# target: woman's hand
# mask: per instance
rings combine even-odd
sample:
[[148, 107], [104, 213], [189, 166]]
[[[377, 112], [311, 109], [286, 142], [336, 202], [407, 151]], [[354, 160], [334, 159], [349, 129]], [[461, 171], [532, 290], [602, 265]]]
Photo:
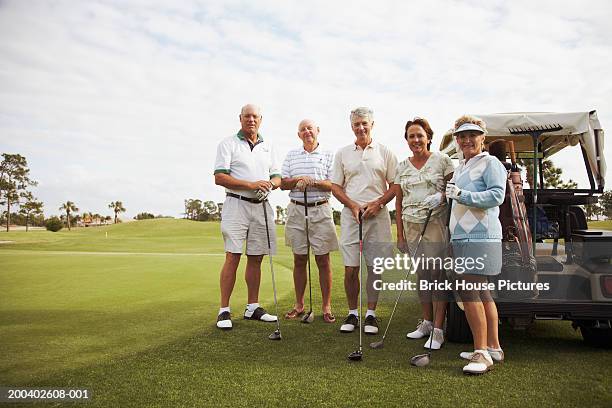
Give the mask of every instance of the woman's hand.
[[442, 204], [443, 202], [443, 197], [442, 193], [438, 192], [428, 196], [423, 200], [423, 204], [429, 209], [432, 210], [436, 208]]
[[398, 250], [402, 253], [408, 253], [408, 249], [409, 249], [406, 239], [402, 237], [403, 238], [398, 238], [397, 242], [397, 246]]
[[446, 189], [445, 193], [446, 197], [456, 200], [460, 197], [461, 193], [462, 190], [457, 187], [456, 185], [448, 183], [446, 187]]

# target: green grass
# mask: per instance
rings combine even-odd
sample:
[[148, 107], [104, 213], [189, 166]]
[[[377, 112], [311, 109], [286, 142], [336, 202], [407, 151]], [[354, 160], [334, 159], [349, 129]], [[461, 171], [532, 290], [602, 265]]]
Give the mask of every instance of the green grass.
[[[419, 369], [409, 366], [409, 356], [423, 352], [422, 341], [407, 341], [404, 334], [419, 318], [419, 306], [411, 295], [400, 305], [382, 350], [366, 350], [363, 363], [349, 363], [345, 356], [356, 348], [357, 335], [340, 335], [337, 325], [324, 324], [319, 313], [311, 326], [282, 320], [283, 342], [270, 342], [267, 338], [275, 325], [240, 320], [246, 293], [242, 264], [232, 299], [234, 330], [223, 333], [214, 326], [218, 303], [218, 274], [223, 261], [219, 224], [172, 220], [151, 220], [112, 226], [51, 233], [42, 231], [0, 233], [0, 239], [16, 242], [0, 245], [0, 346], [0, 385], [26, 387], [86, 387], [94, 394], [90, 406], [110, 407], [227, 406], [462, 406], [609, 406], [612, 399], [612, 351], [587, 347], [568, 322], [538, 322], [526, 332], [514, 332], [503, 326], [500, 333], [508, 360], [484, 377], [466, 377], [461, 373], [462, 361], [456, 356], [470, 346], [449, 343], [435, 355], [431, 366]], [[279, 254], [274, 257], [282, 313], [292, 305], [291, 253], [279, 244]], [[334, 310], [339, 318], [346, 312], [340, 255], [334, 255]], [[272, 290], [267, 258], [263, 265], [260, 303], [273, 312]], [[379, 312], [385, 325], [394, 294], [383, 295]], [[284, 243], [282, 227], [278, 228], [278, 244]], [[315, 304], [320, 306], [320, 296], [315, 288]], [[366, 336], [363, 344], [377, 340]]]

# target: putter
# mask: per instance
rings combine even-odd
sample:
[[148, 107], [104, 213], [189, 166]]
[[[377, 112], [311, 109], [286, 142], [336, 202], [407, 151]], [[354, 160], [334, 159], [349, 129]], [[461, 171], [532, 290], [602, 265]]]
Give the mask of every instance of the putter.
[[351, 361], [361, 361], [363, 356], [362, 345], [362, 296], [363, 276], [362, 267], [363, 245], [363, 222], [362, 213], [360, 210], [359, 215], [359, 275], [360, 279], [359, 284], [359, 323], [358, 327], [359, 333], [359, 345], [358, 349], [348, 355], [348, 359]]
[[314, 322], [314, 315], [312, 307], [312, 297], [311, 274], [310, 247], [309, 234], [309, 222], [308, 211], [307, 190], [308, 189], [304, 188], [304, 199], [305, 221], [306, 234], [307, 248], [307, 261], [308, 275], [309, 297], [309, 310], [307, 314], [302, 317], [301, 322], [308, 324]]
[[[426, 353], [413, 356], [410, 360], [410, 364], [417, 367], [423, 367], [429, 365], [431, 361], [432, 351], [431, 347], [433, 339], [433, 330], [429, 338], [428, 352]], [[433, 317], [435, 322], [436, 311], [436, 307], [432, 296], [433, 312]], [[436, 329], [431, 329], [434, 330]]]
[[[381, 340], [371, 343], [370, 346], [373, 349], [380, 349], [384, 347], [384, 341], [386, 337], [389, 328], [395, 312], [400, 299], [404, 291], [403, 287], [397, 297], [389, 319], [384, 332]], [[419, 248], [427, 227], [433, 210], [429, 210], [421, 233], [419, 236], [415, 250], [413, 256], [410, 258], [413, 259], [417, 255]], [[408, 270], [404, 279], [404, 281], [408, 279], [410, 274], [410, 270]]]
[[[428, 352], [424, 354], [414, 355], [410, 360], [410, 364], [417, 367], [423, 367], [429, 365], [431, 361], [432, 351], [431, 347], [433, 339], [433, 330], [430, 336], [429, 341]], [[450, 197], [448, 200], [448, 211], [447, 226], [449, 226], [450, 222], [452, 206], [452, 200]], [[435, 322], [436, 314], [436, 308], [435, 303], [432, 295], [433, 315], [434, 322]], [[449, 182], [449, 184], [455, 184], [450, 182]]]
[[268, 222], [266, 204], [267, 200], [262, 201], [265, 223], [266, 229], [267, 241], [269, 252], [270, 268], [272, 277], [272, 281], [274, 297], [275, 309], [277, 318], [276, 323], [276, 330], [271, 334], [267, 337], [271, 340], [281, 340], [282, 338], [280, 327], [280, 321], [278, 313], [277, 292], [276, 294], [275, 277], [273, 267], [273, 263], [269, 230], [269, 226]]

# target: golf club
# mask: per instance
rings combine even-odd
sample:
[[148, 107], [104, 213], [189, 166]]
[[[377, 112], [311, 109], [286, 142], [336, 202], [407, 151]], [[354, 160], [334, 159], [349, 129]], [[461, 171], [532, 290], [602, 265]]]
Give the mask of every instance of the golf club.
[[[410, 360], [410, 364], [417, 367], [423, 367], [429, 365], [431, 361], [432, 350], [431, 346], [432, 346], [434, 331], [436, 329], [432, 329], [432, 333], [430, 335], [428, 345], [428, 352], [424, 354], [414, 355]], [[432, 295], [433, 312], [434, 320], [436, 315], [436, 303], [437, 302], [433, 301], [433, 296]]]
[[265, 223], [266, 229], [267, 241], [269, 252], [268, 254], [270, 262], [270, 268], [272, 277], [272, 281], [274, 298], [276, 317], [277, 315], [276, 324], [276, 330], [271, 334], [267, 337], [271, 340], [281, 340], [282, 338], [280, 327], [280, 320], [278, 317], [278, 309], [277, 296], [275, 282], [275, 278], [273, 266], [272, 251], [269, 231], [269, 227], [267, 215], [267, 210], [266, 206], [267, 200], [262, 201]]
[[312, 296], [311, 273], [310, 248], [309, 231], [308, 203], [307, 198], [307, 190], [308, 189], [304, 188], [304, 200], [305, 222], [306, 235], [307, 247], [307, 261], [308, 275], [309, 297], [309, 310], [307, 314], [302, 317], [301, 322], [306, 324], [314, 322], [314, 315], [312, 307]]
[[360, 210], [359, 215], [359, 318], [358, 316], [359, 345], [358, 349], [347, 356], [350, 361], [361, 361], [363, 353], [362, 348], [362, 294], [363, 278], [362, 267], [363, 245], [363, 222], [362, 213]]
[[[410, 364], [417, 367], [423, 367], [429, 365], [431, 361], [432, 351], [431, 347], [435, 328], [432, 328], [432, 333], [430, 334], [429, 341], [428, 352], [424, 354], [414, 355], [410, 360]], [[447, 226], [449, 226], [450, 222], [452, 206], [452, 200], [450, 197], [448, 200], [448, 211]], [[436, 303], [432, 294], [433, 315], [434, 323], [436, 316]], [[447, 184], [455, 184], [450, 182]]]
[[[376, 349], [380, 349], [384, 347], [384, 341], [400, 299], [404, 291], [403, 287], [397, 297], [389, 319], [382, 337], [381, 341], [372, 342], [370, 345], [371, 348]], [[418, 253], [418, 251], [427, 227], [433, 210], [429, 209], [421, 234], [419, 236], [414, 253], [412, 254], [411, 259], [413, 259]], [[410, 269], [408, 269], [404, 278], [404, 281], [408, 279], [411, 272]]]

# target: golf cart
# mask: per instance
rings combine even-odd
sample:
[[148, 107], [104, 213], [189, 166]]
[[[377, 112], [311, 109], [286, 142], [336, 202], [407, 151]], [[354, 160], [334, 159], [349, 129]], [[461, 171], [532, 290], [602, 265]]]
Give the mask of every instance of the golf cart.
[[[495, 140], [502, 139], [513, 144], [519, 163], [530, 169], [529, 190], [516, 183], [517, 199], [526, 211], [526, 226], [529, 230], [530, 252], [535, 258], [533, 279], [539, 283], [547, 283], [548, 290], [540, 290], [518, 299], [498, 297], [496, 301], [500, 318], [506, 319], [513, 327], [525, 328], [534, 320], [570, 320], [575, 328], [580, 328], [584, 341], [590, 344], [612, 346], [612, 231], [589, 230], [582, 205], [595, 204], [604, 190], [606, 166], [603, 153], [604, 133], [595, 111], [571, 113], [515, 113], [476, 115], [486, 122], [488, 133], [485, 140], [485, 147]], [[542, 161], [569, 146], [579, 146], [582, 154], [574, 163], [584, 163], [590, 186], [585, 189], [546, 189]], [[450, 302], [447, 317], [447, 338], [451, 341], [466, 342], [471, 340], [471, 334], [464, 314], [456, 302]], [[451, 130], [444, 137], [439, 150], [453, 158], [460, 158]], [[504, 268], [499, 278], [504, 278]]]

